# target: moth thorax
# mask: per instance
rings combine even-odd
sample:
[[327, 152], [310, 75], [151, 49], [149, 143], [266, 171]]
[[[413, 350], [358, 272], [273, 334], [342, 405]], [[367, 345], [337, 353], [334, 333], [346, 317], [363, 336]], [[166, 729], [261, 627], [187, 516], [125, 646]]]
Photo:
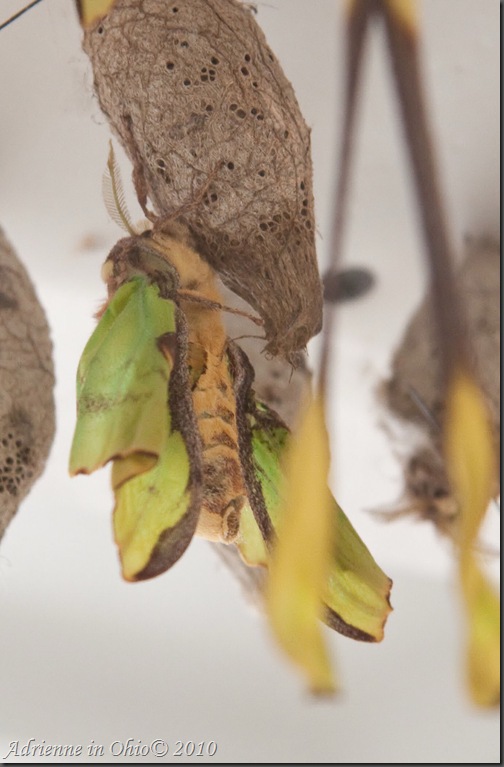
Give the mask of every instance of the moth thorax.
[[181, 288], [201, 289], [214, 284], [215, 278], [214, 273], [210, 266], [202, 259], [196, 251], [183, 242], [167, 234], [160, 232], [156, 232], [152, 234], [152, 240], [157, 250], [161, 252], [164, 258], [174, 267], [178, 274]]

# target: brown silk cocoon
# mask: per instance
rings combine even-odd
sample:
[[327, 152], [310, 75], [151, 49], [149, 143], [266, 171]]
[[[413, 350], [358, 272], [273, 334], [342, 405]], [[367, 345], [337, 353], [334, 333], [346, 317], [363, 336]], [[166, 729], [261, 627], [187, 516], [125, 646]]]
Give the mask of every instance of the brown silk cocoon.
[[51, 340], [46, 317], [27, 272], [0, 228], [0, 539], [22, 501], [42, 472], [53, 440], [55, 430], [54, 377]]
[[[405, 493], [401, 505], [404, 512], [410, 511], [433, 521], [439, 530], [456, 538], [458, 527], [458, 507], [451, 492], [442, 455], [442, 424], [446, 406], [441, 378], [439, 344], [436, 338], [431, 301], [428, 294], [409, 322], [400, 345], [392, 359], [392, 375], [384, 384], [382, 392], [386, 406], [399, 422], [416, 426], [421, 432], [405, 461]], [[484, 238], [467, 239], [465, 258], [457, 273], [458, 288], [465, 304], [474, 353], [473, 363], [488, 406], [497, 454], [500, 454], [500, 244]], [[414, 399], [416, 394], [432, 418], [432, 423]], [[495, 494], [500, 494], [500, 487], [495, 487]]]
[[315, 252], [310, 133], [299, 110], [294, 91], [269, 47], [249, 8], [234, 0], [118, 0], [107, 16], [84, 34], [84, 48], [92, 62], [96, 90], [102, 110], [133, 163], [135, 184], [140, 201], [145, 205], [148, 195], [159, 218], [175, 219], [189, 228], [198, 251], [221, 276], [224, 283], [256, 309], [264, 320], [269, 352], [289, 358], [320, 330], [322, 319], [322, 293]]

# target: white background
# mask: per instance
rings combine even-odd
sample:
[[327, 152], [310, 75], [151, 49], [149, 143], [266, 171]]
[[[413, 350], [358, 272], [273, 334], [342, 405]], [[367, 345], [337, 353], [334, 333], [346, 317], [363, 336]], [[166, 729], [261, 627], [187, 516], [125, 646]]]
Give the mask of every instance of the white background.
[[[393, 606], [384, 642], [379, 646], [361, 645], [327, 632], [343, 692], [333, 701], [311, 701], [295, 671], [280, 656], [262, 617], [245, 604], [238, 586], [207, 543], [196, 539], [173, 570], [149, 583], [122, 583], [110, 527], [112, 502], [107, 468], [93, 477], [69, 480], [66, 467], [74, 420], [74, 378], [79, 355], [93, 327], [92, 314], [105, 294], [98, 273], [108, 250], [121, 233], [109, 221], [101, 197], [101, 179], [107, 156], [109, 131], [92, 92], [91, 70], [80, 48], [80, 31], [71, 0], [46, 0], [0, 34], [0, 222], [30, 272], [49, 319], [55, 349], [57, 432], [47, 469], [19, 511], [0, 548], [0, 756], [5, 757], [13, 740], [79, 745], [103, 744], [108, 762], [113, 741], [166, 739], [173, 751], [177, 741], [216, 741], [221, 762], [498, 762], [499, 756], [498, 714], [475, 710], [466, 698], [463, 680], [463, 620], [451, 550], [429, 527], [408, 519], [385, 525], [367, 511], [398, 499], [402, 471], [380, 422], [375, 390], [425, 282], [409, 180], [381, 34], [374, 34], [365, 86], [346, 252], [346, 262], [371, 268], [378, 279], [373, 294], [340, 309], [333, 439], [335, 450], [334, 490], [378, 561], [394, 580]], [[499, 233], [499, 3], [495, 0], [432, 0], [419, 3], [425, 39], [424, 58], [443, 182], [456, 246], [465, 234]], [[341, 3], [331, 0], [271, 0], [259, 4], [258, 20], [293, 83], [304, 115], [312, 128], [319, 261], [325, 264], [331, 207], [341, 79]], [[22, 0], [0, 0], [0, 19], [19, 8]], [[496, 510], [489, 529], [498, 534]], [[318, 346], [315, 340], [310, 351], [315, 362]]]

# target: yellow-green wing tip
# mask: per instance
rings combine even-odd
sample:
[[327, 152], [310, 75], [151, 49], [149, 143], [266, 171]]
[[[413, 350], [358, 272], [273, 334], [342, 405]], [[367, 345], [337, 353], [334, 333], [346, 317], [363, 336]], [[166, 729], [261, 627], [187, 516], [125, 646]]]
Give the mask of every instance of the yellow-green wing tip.
[[342, 634], [354, 640], [373, 643], [381, 642], [384, 638], [385, 628], [388, 617], [393, 610], [390, 597], [393, 581], [385, 576], [387, 585], [380, 593], [375, 593], [376, 607], [365, 612], [361, 608], [357, 617], [353, 621], [350, 610], [345, 619], [329, 606], [325, 605], [325, 612], [324, 619], [328, 626]]
[[119, 455], [109, 455], [97, 456], [92, 445], [87, 444], [83, 448], [72, 448], [68, 469], [71, 478], [80, 474], [89, 475], [113, 461], [112, 480], [112, 485], [115, 489], [129, 479], [152, 469], [159, 459], [159, 454], [136, 451]]
[[190, 459], [181, 434], [173, 431], [168, 438], [165, 448], [154, 468], [150, 471], [137, 475], [115, 488], [115, 506], [113, 518], [115, 539], [118, 547], [124, 578], [130, 582], [154, 577], [169, 569], [181, 556], [189, 544], [195, 531], [201, 504], [200, 492], [196, 492], [192, 483]]
[[155, 539], [148, 533], [144, 536], [142, 530], [137, 530], [135, 535], [127, 542], [121, 541], [116, 537], [121, 565], [122, 577], [129, 582], [141, 581], [156, 577], [170, 568], [182, 555], [192, 539], [195, 527], [192, 515], [188, 515], [172, 528], [167, 528]]
[[333, 498], [333, 529], [334, 541], [327, 585], [324, 600], [326, 607], [325, 619], [329, 626], [343, 634], [357, 640], [377, 643], [383, 639], [385, 623], [392, 609], [390, 598], [392, 581], [377, 564], [369, 550], [337, 502]]

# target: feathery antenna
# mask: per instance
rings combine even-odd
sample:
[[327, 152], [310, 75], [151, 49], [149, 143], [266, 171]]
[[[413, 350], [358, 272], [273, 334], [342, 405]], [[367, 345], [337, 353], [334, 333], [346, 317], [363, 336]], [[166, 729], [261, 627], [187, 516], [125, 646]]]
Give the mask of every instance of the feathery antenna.
[[119, 167], [113, 150], [112, 141], [108, 142], [110, 147], [106, 168], [103, 177], [102, 188], [103, 196], [106, 208], [113, 221], [132, 236], [136, 236], [138, 233], [132, 223], [130, 217], [125, 200], [124, 191], [121, 179]]

